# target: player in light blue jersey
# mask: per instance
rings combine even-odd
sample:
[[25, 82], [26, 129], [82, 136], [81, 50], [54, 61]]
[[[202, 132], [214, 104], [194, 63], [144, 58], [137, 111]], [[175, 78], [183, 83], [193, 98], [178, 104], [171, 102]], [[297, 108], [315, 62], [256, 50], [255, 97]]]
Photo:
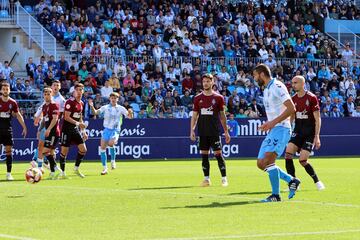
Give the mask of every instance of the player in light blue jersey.
[[[34, 167], [37, 165], [41, 170], [44, 161], [44, 157], [43, 153], [45, 138], [45, 131], [46, 129], [42, 126], [44, 126], [41, 120], [42, 120], [42, 107], [44, 103], [40, 105], [40, 106], [35, 114], [34, 119], [34, 124], [35, 126], [39, 126], [37, 136], [38, 134], [38, 148], [34, 150], [36, 151], [34, 153], [33, 160], [30, 164]], [[59, 80], [54, 80], [51, 87], [52, 91], [52, 100], [59, 105], [59, 108], [60, 114], [59, 118], [61, 118], [64, 111], [64, 107], [65, 101], [64, 97], [60, 94], [61, 85]], [[46, 163], [47, 168], [49, 168], [47, 164]]]
[[101, 160], [103, 168], [101, 175], [105, 175], [108, 173], [107, 166], [107, 158], [106, 149], [109, 145], [110, 149], [111, 161], [111, 165], [112, 169], [116, 169], [116, 161], [115, 163], [116, 156], [114, 147], [117, 143], [120, 133], [122, 123], [123, 119], [123, 116], [130, 118], [131, 113], [124, 107], [117, 104], [119, 97], [118, 93], [110, 93], [110, 103], [96, 110], [94, 107], [92, 99], [89, 99], [89, 105], [94, 115], [103, 114], [104, 116], [104, 124], [103, 122], [104, 129], [102, 134], [101, 143]]
[[268, 120], [267, 122], [260, 126], [260, 130], [265, 131], [269, 131], [268, 134], [262, 143], [258, 156], [257, 166], [268, 173], [272, 189], [272, 194], [261, 202], [274, 202], [281, 201], [280, 192], [280, 179], [281, 179], [287, 182], [289, 187], [289, 193], [288, 198], [290, 199], [294, 197], [300, 183], [300, 180], [291, 176], [281, 169], [275, 164], [275, 160], [282, 155], [291, 136], [291, 131], [290, 116], [295, 113], [295, 106], [289, 94], [287, 89], [283, 83], [275, 79], [271, 79], [271, 73], [269, 67], [263, 64], [259, 64], [253, 71], [254, 80], [258, 83], [260, 87], [264, 87], [264, 96], [263, 101]]

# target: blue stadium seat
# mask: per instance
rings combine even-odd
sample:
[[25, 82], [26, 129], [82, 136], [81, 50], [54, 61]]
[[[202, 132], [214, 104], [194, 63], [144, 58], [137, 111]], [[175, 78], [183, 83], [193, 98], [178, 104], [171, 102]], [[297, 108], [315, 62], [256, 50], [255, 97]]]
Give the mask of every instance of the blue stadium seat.
[[9, 18], [10, 17], [8, 11], [6, 10], [1, 10], [0, 13], [0, 18]]
[[140, 108], [139, 104], [135, 103], [131, 103], [130, 105], [133, 109], [134, 112], [140, 112]]
[[33, 12], [33, 10], [31, 6], [27, 5], [24, 6], [25, 11], [26, 11], [30, 14], [34, 13]]

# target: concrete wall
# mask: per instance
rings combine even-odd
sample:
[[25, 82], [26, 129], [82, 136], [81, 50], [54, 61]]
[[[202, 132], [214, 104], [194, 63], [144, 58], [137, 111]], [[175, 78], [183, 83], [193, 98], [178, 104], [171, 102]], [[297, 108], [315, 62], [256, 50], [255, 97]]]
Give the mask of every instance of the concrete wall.
[[33, 57], [35, 63], [39, 62], [40, 57], [41, 55], [41, 51], [39, 47], [34, 43], [30, 44], [30, 49], [29, 46], [29, 39], [25, 33], [21, 29], [13, 28], [0, 28], [0, 52], [3, 53], [0, 57], [0, 61], [10, 60], [16, 51], [19, 53], [15, 58], [12, 67], [16, 70], [25, 70], [25, 66], [28, 58]]

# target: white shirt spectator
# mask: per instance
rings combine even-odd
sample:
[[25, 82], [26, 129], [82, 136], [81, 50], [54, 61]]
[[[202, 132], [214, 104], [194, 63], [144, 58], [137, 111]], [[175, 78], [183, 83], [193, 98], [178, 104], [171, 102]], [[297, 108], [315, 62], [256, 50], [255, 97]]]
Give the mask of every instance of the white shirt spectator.
[[259, 52], [261, 58], [264, 60], [268, 59], [268, 55], [269, 57], [268, 52], [266, 49], [261, 48], [258, 52]]
[[193, 70], [193, 67], [191, 63], [185, 63], [187, 62], [183, 63], [182, 62], [181, 69], [182, 73], [184, 70], [185, 69], [186, 69], [188, 74], [189, 73]]
[[276, 65], [276, 61], [272, 59], [271, 62], [269, 59], [265, 61], [264, 64], [265, 64], [271, 69], [275, 67]]
[[110, 86], [107, 87], [103, 86], [100, 91], [101, 91], [101, 95], [103, 98], [107, 98], [107, 99], [109, 98], [111, 93], [113, 92], [113, 88]]
[[240, 35], [244, 33], [248, 34], [248, 36], [250, 36], [249, 29], [248, 31], [248, 26], [244, 23], [240, 23], [238, 26], [238, 30], [240, 33]]
[[159, 47], [154, 47], [153, 50], [153, 57], [157, 60], [159, 60], [163, 55], [163, 50]]
[[107, 65], [104, 63], [98, 63], [97, 66], [98, 71], [101, 71], [103, 68], [106, 72], [107, 70]]
[[354, 55], [352, 50], [350, 49], [346, 50], [345, 48], [342, 52], [342, 55], [343, 59], [348, 60], [350, 60], [353, 56]]
[[168, 14], [164, 16], [164, 25], [167, 26], [172, 25], [174, 20], [174, 15], [170, 14], [169, 16]]
[[191, 44], [189, 48], [190, 52], [190, 55], [193, 57], [198, 57], [200, 56], [203, 49], [203, 47], [197, 44]]
[[120, 78], [124, 78], [126, 75], [126, 66], [123, 64], [116, 63], [114, 67], [114, 72], [116, 76], [116, 77]]
[[230, 78], [231, 78], [228, 72], [219, 72], [217, 76], [220, 81], [230, 83]]

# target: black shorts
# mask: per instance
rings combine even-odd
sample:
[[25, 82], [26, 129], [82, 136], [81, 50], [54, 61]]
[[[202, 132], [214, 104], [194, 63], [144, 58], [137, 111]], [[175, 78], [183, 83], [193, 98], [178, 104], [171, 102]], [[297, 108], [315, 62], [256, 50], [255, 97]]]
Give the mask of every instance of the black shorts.
[[64, 128], [62, 129], [61, 138], [61, 146], [68, 147], [71, 145], [79, 145], [84, 143], [84, 140], [80, 131], [76, 128], [68, 129], [70, 128]]
[[292, 143], [298, 147], [299, 149], [304, 150], [305, 150], [311, 153], [313, 149], [313, 147], [314, 135], [303, 135], [293, 132], [291, 138], [289, 142]]
[[59, 136], [56, 136], [56, 134], [51, 134], [47, 137], [45, 137], [44, 147], [47, 148], [51, 149], [55, 149], [56, 148], [56, 144], [57, 144], [59, 140]]
[[220, 136], [200, 136], [199, 139], [199, 149], [202, 150], [206, 151], [210, 150], [210, 147], [213, 151], [217, 151], [222, 149], [221, 139]]
[[3, 144], [1, 145], [8, 146], [13, 146], [13, 134], [11, 129], [1, 129], [0, 132], [0, 145]]

